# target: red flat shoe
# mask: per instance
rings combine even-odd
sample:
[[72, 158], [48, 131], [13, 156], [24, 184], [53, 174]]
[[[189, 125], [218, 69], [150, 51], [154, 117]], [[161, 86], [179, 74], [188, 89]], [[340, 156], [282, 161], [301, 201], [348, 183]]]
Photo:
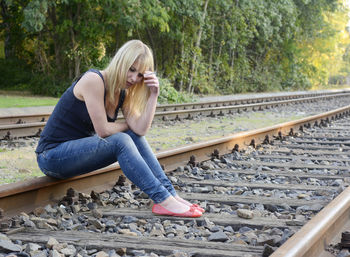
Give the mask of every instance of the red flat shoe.
[[191, 207], [195, 208], [202, 212], [203, 214], [205, 211], [205, 209], [201, 208], [198, 204], [192, 204]]
[[194, 217], [199, 217], [203, 214], [197, 209], [192, 207], [191, 206], [189, 210], [183, 213], [174, 213], [170, 211], [158, 204], [154, 204], [152, 208], [152, 211], [154, 214], [161, 215], [175, 216], [182, 217], [191, 217], [196, 218]]

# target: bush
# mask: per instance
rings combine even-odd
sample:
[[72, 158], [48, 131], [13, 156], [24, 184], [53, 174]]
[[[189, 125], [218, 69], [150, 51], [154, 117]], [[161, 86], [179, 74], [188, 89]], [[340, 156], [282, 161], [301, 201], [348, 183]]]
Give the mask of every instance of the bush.
[[11, 90], [25, 91], [30, 89], [30, 82], [32, 78], [32, 74], [29, 66], [27, 66], [24, 62], [17, 59], [0, 59], [0, 74], [1, 72], [0, 81], [0, 89]]
[[345, 80], [347, 80], [345, 76], [341, 75], [334, 75], [336, 76], [331, 76], [328, 81], [328, 84], [337, 85], [344, 85], [348, 82]]
[[194, 100], [193, 96], [183, 92], [179, 92], [173, 87], [168, 79], [157, 77], [159, 78], [160, 88], [160, 93], [158, 98], [158, 102], [162, 104], [169, 103], [175, 103], [190, 102]]
[[57, 77], [53, 75], [49, 76], [42, 75], [44, 74], [34, 72], [31, 67], [24, 63], [24, 62], [17, 59], [0, 59], [0, 71], [2, 75], [0, 78], [0, 89], [12, 91], [28, 91], [34, 94], [41, 95], [45, 95], [49, 96], [58, 97], [69, 87], [70, 83], [69, 81], [57, 81]]

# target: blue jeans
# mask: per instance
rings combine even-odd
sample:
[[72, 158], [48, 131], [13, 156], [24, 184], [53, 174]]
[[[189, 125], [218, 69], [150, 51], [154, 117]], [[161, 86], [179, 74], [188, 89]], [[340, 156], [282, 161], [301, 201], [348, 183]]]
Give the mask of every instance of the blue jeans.
[[139, 136], [130, 130], [124, 132], [120, 132], [105, 138], [98, 137], [97, 135], [81, 139], [64, 142], [54, 148], [50, 149], [38, 154], [37, 158], [38, 164], [43, 173], [48, 176], [63, 179], [83, 174], [101, 168], [105, 167], [117, 161], [118, 161], [120, 166], [126, 177], [136, 185], [150, 197], [155, 203], [159, 203], [163, 201], [171, 195], [175, 196], [176, 192], [170, 181], [165, 174], [144, 136]]

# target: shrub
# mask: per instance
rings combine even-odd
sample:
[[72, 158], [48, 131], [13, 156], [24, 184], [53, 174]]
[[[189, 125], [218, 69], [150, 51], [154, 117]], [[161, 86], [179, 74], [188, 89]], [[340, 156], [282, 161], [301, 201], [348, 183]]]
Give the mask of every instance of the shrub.
[[178, 92], [171, 84], [169, 80], [164, 78], [158, 77], [159, 78], [160, 88], [160, 93], [158, 98], [158, 102], [162, 104], [169, 103], [173, 103], [190, 102], [194, 100], [193, 96], [187, 93], [182, 92]]

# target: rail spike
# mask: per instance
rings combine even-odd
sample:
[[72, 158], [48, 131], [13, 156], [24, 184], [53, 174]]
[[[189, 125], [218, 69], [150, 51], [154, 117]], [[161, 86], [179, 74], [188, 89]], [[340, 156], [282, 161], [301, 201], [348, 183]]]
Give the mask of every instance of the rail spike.
[[235, 145], [231, 152], [234, 153], [234, 152], [238, 152], [239, 150], [239, 146], [240, 145], [236, 144]]
[[252, 146], [255, 150], [256, 146], [255, 139], [252, 139], [249, 145], [250, 146]]
[[281, 143], [284, 139], [284, 138], [281, 131], [279, 131], [277, 136], [274, 138], [281, 141]]
[[219, 150], [218, 149], [214, 149], [213, 154], [212, 152], [211, 157], [212, 161], [214, 159], [219, 159]]
[[3, 138], [3, 140], [11, 140], [12, 138], [10, 130], [9, 132], [8, 130], [6, 134]]
[[193, 154], [192, 156], [191, 154], [190, 159], [188, 163], [188, 165], [192, 166], [193, 167], [197, 166], [196, 158]]
[[294, 132], [293, 128], [291, 128], [288, 135], [290, 136], [294, 136], [295, 135]]
[[341, 242], [340, 245], [342, 249], [344, 248], [349, 249], [350, 247], [350, 232], [348, 231], [344, 231], [346, 232], [342, 232]]
[[35, 135], [35, 137], [39, 137], [42, 131], [42, 130], [40, 127]]
[[269, 135], [266, 135], [262, 144], [270, 144], [270, 142]]
[[212, 110], [211, 112], [208, 116], [207, 114], [207, 117], [215, 117], [216, 116]]
[[181, 121], [181, 119], [177, 114], [174, 120], [177, 121]]

